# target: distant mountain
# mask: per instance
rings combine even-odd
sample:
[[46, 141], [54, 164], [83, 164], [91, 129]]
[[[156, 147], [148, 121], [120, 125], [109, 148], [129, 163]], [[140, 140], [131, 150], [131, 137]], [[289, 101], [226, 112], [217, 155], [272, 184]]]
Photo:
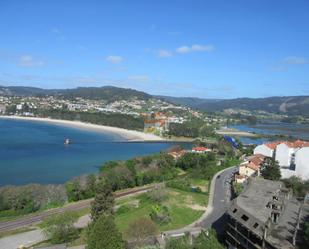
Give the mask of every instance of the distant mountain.
[[0, 95], [9, 96], [29, 96], [46, 95], [57, 94], [57, 90], [53, 90], [37, 88], [33, 87], [15, 86], [7, 86], [9, 87], [4, 86], [0, 86]]
[[223, 111], [229, 109], [238, 109], [250, 111], [264, 111], [272, 113], [284, 113], [294, 115], [309, 115], [309, 96], [272, 97], [264, 98], [254, 98], [220, 99], [207, 99], [188, 97], [153, 96], [144, 92], [135, 90], [110, 86], [96, 87], [80, 87], [72, 89], [44, 89], [31, 87], [15, 86], [5, 87], [0, 85], [0, 95], [15, 96], [43, 96], [50, 95], [61, 96], [64, 98], [73, 98], [78, 97], [90, 99], [103, 99], [109, 102], [134, 99], [145, 100], [153, 98], [164, 100], [171, 103], [187, 106], [192, 108], [210, 112]]
[[180, 97], [162, 96], [155, 96], [158, 98], [166, 101], [172, 103], [187, 106], [193, 108], [200, 108], [200, 105], [212, 103], [219, 102], [223, 100], [217, 99], [206, 99], [191, 97]]
[[103, 99], [109, 102], [124, 100], [134, 99], [145, 100], [152, 98], [152, 96], [146, 93], [132, 89], [120, 88], [111, 86], [97, 87], [80, 87], [72, 89], [45, 89], [30, 87], [12, 86], [6, 87], [0, 86], [0, 95], [14, 96], [41, 96], [54, 95], [61, 96], [65, 98], [74, 98], [79, 97], [89, 99]]
[[300, 115], [309, 115], [309, 96], [293, 96], [279, 97], [257, 98], [242, 98], [221, 100], [217, 99], [207, 99], [179, 97], [160, 96], [158, 97], [162, 99], [168, 101], [172, 103], [185, 105], [199, 110], [215, 112], [216, 111], [223, 111], [229, 109], [239, 109], [251, 111], [264, 111], [274, 113], [282, 113]]

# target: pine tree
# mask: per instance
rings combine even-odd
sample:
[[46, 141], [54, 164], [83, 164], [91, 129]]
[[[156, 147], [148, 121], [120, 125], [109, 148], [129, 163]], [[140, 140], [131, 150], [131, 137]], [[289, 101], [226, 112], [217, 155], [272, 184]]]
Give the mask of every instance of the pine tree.
[[114, 202], [114, 197], [111, 186], [101, 181], [97, 185], [96, 189], [96, 193], [94, 201], [91, 204], [91, 217], [93, 221], [95, 221], [103, 214], [108, 215], [113, 214]]
[[87, 244], [86, 249], [124, 249], [125, 245], [121, 234], [117, 229], [112, 215], [106, 215], [102, 214], [90, 227], [87, 236]]

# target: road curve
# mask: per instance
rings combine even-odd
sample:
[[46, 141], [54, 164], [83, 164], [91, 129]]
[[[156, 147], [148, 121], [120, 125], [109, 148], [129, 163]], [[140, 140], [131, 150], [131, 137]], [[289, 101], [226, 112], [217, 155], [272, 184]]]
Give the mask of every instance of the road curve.
[[[86, 199], [88, 200], [84, 200], [74, 203], [72, 203], [66, 206], [60, 208], [56, 208], [41, 212], [42, 213], [29, 215], [10, 221], [4, 222], [0, 222], [0, 232], [3, 232], [15, 230], [22, 227], [29, 226], [33, 225], [42, 221], [46, 218], [56, 214], [62, 213], [68, 211], [77, 211], [84, 208], [89, 207], [93, 199]], [[153, 184], [152, 186], [142, 187], [144, 188], [133, 189], [125, 191], [115, 193], [115, 198], [119, 198], [130, 195], [134, 194], [141, 193], [148, 191], [154, 188], [155, 187]]]
[[207, 209], [203, 215], [198, 220], [191, 224], [187, 226], [180, 229], [172, 230], [164, 232], [164, 234], [171, 237], [183, 234], [187, 232], [195, 232], [203, 228], [208, 229], [215, 226], [215, 225], [225, 213], [228, 207], [230, 201], [231, 195], [231, 179], [233, 174], [239, 169], [235, 166], [223, 170], [217, 173], [213, 178], [211, 182], [210, 190], [209, 195], [209, 199]]

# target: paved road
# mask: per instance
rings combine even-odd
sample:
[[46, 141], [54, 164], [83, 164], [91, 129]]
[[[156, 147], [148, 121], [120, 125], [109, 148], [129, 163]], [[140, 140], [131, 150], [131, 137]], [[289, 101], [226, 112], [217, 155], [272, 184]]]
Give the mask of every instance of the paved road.
[[231, 197], [231, 180], [233, 173], [238, 171], [238, 167], [232, 167], [217, 173], [211, 182], [210, 192], [209, 199], [209, 203], [206, 211], [199, 220], [187, 226], [180, 229], [173, 230], [167, 231], [164, 234], [169, 237], [176, 237], [181, 236], [187, 232], [195, 233], [199, 233], [202, 228], [204, 229], [215, 228], [218, 234], [220, 233], [224, 227], [225, 219], [224, 215], [228, 207]]
[[41, 230], [34, 230], [32, 231], [26, 232], [14, 235], [8, 237], [0, 238], [0, 249], [17, 249], [20, 245], [29, 246], [42, 241], [45, 239], [44, 235]]
[[224, 223], [224, 218], [223, 216], [227, 210], [229, 203], [231, 199], [231, 179], [233, 175], [233, 173], [237, 171], [239, 169], [236, 167], [234, 168], [228, 169], [220, 174], [219, 177], [216, 177], [215, 187], [213, 199], [212, 212], [203, 220], [199, 223], [200, 226], [204, 228], [208, 229], [212, 227], [220, 231], [220, 228], [223, 228], [222, 223]]
[[[0, 222], [0, 232], [10, 231], [15, 230], [21, 227], [33, 225], [42, 221], [46, 218], [51, 216], [55, 214], [57, 214], [68, 211], [75, 211], [89, 207], [93, 199], [87, 199], [89, 200], [78, 201], [80, 202], [73, 203], [64, 207], [48, 210], [38, 214], [29, 215], [24, 217], [19, 218], [15, 220], [6, 222]], [[150, 186], [121, 192], [116, 192], [115, 195], [116, 198], [120, 198], [126, 196], [138, 193], [140, 193], [148, 191], [154, 188], [154, 185]]]

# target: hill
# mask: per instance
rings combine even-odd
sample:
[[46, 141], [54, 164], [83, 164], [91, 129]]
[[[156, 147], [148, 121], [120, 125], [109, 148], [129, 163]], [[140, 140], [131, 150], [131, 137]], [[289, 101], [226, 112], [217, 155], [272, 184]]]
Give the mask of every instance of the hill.
[[214, 112], [219, 111], [223, 111], [229, 109], [238, 109], [250, 111], [263, 111], [273, 113], [285, 113], [291, 115], [309, 115], [309, 96], [293, 96], [279, 97], [257, 98], [247, 98], [227, 99], [223, 100], [215, 99], [206, 99], [186, 97], [181, 97], [157, 96], [164, 100], [168, 101], [172, 103], [184, 105], [193, 108], [205, 111]]
[[279, 97], [257, 98], [216, 99], [207, 99], [188, 97], [154, 96], [144, 92], [131, 89], [110, 86], [96, 87], [81, 87], [70, 89], [44, 89], [31, 87], [15, 86], [5, 87], [0, 85], [0, 95], [13, 96], [45, 96], [50, 95], [57, 96], [69, 99], [79, 97], [87, 99], [92, 99], [96, 100], [101, 99], [111, 102], [122, 100], [130, 100], [134, 99], [143, 100], [148, 100], [152, 98], [160, 99], [175, 104], [187, 106], [196, 109], [210, 112], [223, 111], [229, 109], [240, 110], [244, 110], [253, 112], [258, 111], [262, 111], [272, 113], [280, 113], [292, 115], [309, 115], [309, 96], [289, 96]]
[[0, 86], [0, 95], [11, 96], [45, 96], [50, 95], [57, 96], [61, 96], [68, 99], [73, 98], [79, 97], [87, 99], [92, 99], [94, 100], [103, 99], [109, 102], [132, 99], [147, 100], [153, 97], [146, 93], [132, 89], [121, 88], [117, 87], [110, 86], [96, 87], [81, 87], [70, 89], [45, 89], [30, 87], [16, 86], [12, 86], [6, 87]]

